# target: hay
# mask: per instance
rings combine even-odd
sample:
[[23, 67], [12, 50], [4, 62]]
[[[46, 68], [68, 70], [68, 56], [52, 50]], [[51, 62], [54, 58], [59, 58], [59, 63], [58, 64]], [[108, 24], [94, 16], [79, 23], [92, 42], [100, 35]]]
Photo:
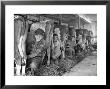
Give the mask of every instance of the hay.
[[69, 71], [70, 71], [71, 68], [75, 65], [75, 61], [68, 58], [64, 59], [61, 59], [59, 63], [59, 73], [63, 73]]
[[59, 59], [57, 63], [56, 63], [53, 61], [49, 66], [46, 64], [41, 64], [40, 67], [35, 69], [34, 72], [31, 70], [27, 72], [27, 76], [62, 76], [65, 72], [69, 72], [71, 69], [71, 68], [75, 67], [73, 66], [75, 65], [79, 62], [83, 60], [87, 55], [91, 53], [91, 51], [84, 51], [82, 52], [77, 54], [77, 56], [71, 57], [70, 56], [65, 58], [66, 59]]
[[49, 66], [42, 66], [39, 70], [39, 75], [42, 76], [57, 76], [58, 74], [57, 70], [59, 67], [58, 66], [54, 64], [50, 64]]

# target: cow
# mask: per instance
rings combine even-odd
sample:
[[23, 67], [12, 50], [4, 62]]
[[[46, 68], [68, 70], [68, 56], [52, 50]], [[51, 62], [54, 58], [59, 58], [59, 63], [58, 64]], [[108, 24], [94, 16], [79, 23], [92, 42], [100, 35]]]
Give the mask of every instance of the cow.
[[28, 22], [21, 16], [16, 15], [18, 16], [16, 16], [15, 14], [14, 23], [14, 60], [16, 71], [16, 75], [25, 75], [26, 60], [27, 59], [26, 50], [26, 46], [25, 42], [27, 37], [28, 27]]

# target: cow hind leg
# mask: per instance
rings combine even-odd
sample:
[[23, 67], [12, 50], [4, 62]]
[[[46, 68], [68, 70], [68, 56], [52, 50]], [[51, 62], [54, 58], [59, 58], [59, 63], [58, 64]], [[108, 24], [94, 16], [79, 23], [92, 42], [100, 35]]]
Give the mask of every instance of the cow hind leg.
[[16, 75], [19, 76], [22, 74], [20, 73], [21, 71], [21, 66], [20, 65], [16, 65]]
[[24, 36], [21, 36], [20, 39], [18, 47], [19, 49], [20, 54], [22, 58], [21, 67], [21, 75], [25, 75], [26, 62], [27, 56], [26, 58], [25, 47], [25, 43]]
[[22, 70], [21, 75], [25, 75], [25, 70], [26, 66], [22, 66]]

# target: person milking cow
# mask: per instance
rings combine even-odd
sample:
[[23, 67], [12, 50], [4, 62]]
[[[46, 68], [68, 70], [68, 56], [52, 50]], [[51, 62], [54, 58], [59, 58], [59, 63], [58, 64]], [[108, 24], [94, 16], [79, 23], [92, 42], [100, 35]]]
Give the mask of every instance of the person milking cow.
[[36, 75], [34, 74], [37, 73], [38, 68], [39, 70], [40, 65], [42, 62], [45, 56], [46, 51], [45, 42], [45, 34], [44, 30], [43, 30], [40, 28], [39, 28], [34, 31], [33, 32], [34, 42], [32, 42], [32, 48], [30, 54], [29, 56], [28, 54], [28, 58], [30, 62], [29, 65], [29, 67], [31, 70], [32, 75]]
[[52, 52], [52, 57], [56, 64], [58, 63], [59, 59], [61, 59], [61, 43], [60, 36], [60, 32], [59, 28], [56, 28], [54, 34], [53, 35], [53, 39]]

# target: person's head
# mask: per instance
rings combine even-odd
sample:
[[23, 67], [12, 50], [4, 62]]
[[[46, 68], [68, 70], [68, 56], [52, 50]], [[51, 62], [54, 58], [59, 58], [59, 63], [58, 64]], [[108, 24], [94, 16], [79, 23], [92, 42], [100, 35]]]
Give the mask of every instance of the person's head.
[[58, 39], [58, 35], [57, 34], [53, 34], [53, 40], [55, 43]]
[[45, 38], [45, 33], [42, 29], [38, 29], [36, 30], [35, 31], [35, 37], [37, 42], [40, 41], [40, 40]]

